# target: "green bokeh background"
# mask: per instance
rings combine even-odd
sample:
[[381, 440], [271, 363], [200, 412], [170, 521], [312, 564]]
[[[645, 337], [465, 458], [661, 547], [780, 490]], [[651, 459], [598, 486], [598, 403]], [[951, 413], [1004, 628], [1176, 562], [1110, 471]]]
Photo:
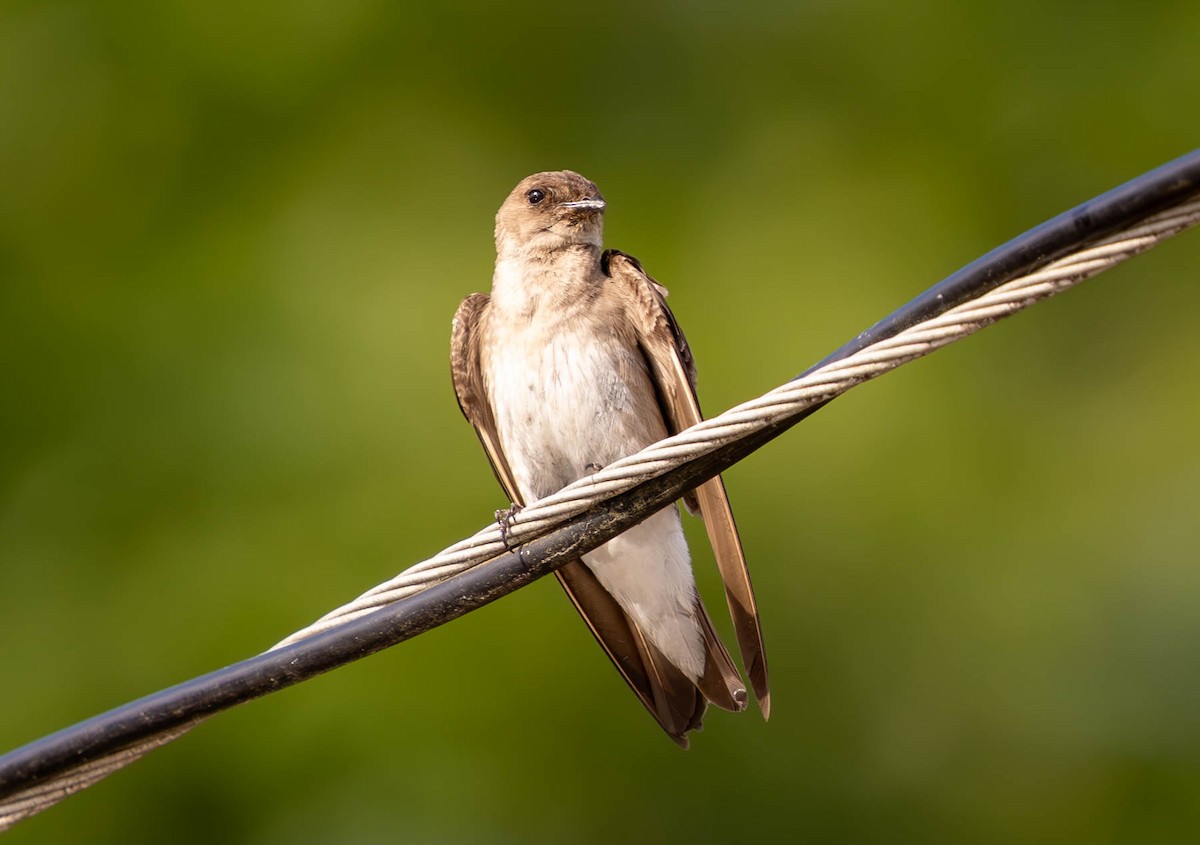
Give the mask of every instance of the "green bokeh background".
[[[636, 254], [666, 286], [698, 356], [704, 405], [714, 413], [783, 381], [965, 262], [1044, 219], [1197, 146], [1200, 3], [812, 3], [464, 4], [436, 9], [384, 2], [7, 2], [0, 9], [0, 749], [10, 748], [143, 694], [253, 654], [368, 586], [481, 527], [504, 502], [449, 387], [448, 322], [459, 299], [490, 284], [493, 211], [514, 183], [531, 171], [571, 166], [598, 182], [609, 200], [608, 243]], [[774, 718], [713, 713], [687, 754], [666, 740], [628, 693], [554, 584], [544, 582], [406, 645], [225, 715], [9, 834], [12, 843], [249, 842], [1176, 842], [1200, 830], [1200, 473], [1197, 315], [1200, 234], [1188, 234], [1046, 305], [848, 395], [726, 474], [760, 595], [774, 675]], [[710, 558], [691, 520], [702, 584], [718, 608]]]

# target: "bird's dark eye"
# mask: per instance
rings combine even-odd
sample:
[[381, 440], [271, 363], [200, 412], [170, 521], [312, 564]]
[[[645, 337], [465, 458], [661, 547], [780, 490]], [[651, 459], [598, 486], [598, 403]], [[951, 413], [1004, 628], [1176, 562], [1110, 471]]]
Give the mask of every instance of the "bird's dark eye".
[[527, 199], [531, 205], [537, 205], [544, 199], [545, 195], [543, 191], [539, 189], [533, 189], [528, 191], [526, 195]]

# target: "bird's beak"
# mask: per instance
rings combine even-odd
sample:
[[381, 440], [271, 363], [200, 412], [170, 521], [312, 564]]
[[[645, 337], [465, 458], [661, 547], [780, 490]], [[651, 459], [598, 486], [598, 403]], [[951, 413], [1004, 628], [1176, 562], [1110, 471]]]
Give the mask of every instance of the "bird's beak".
[[602, 199], [598, 198], [589, 199], [571, 202], [561, 203], [559, 207], [566, 209], [581, 210], [601, 212], [605, 210], [606, 206], [606, 202]]

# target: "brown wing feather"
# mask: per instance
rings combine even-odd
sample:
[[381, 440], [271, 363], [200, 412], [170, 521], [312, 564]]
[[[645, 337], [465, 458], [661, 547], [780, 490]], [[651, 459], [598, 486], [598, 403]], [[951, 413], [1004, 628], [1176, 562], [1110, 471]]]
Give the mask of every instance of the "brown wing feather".
[[696, 684], [707, 699], [717, 706], [728, 711], [740, 712], [746, 709], [746, 692], [744, 683], [725, 646], [717, 634], [705, 607], [697, 595], [695, 613], [700, 625], [706, 651], [706, 657], [704, 673]]
[[498, 480], [512, 503], [522, 504], [515, 480], [500, 447], [496, 425], [485, 393], [479, 358], [479, 338], [478, 325], [490, 301], [490, 296], [475, 292], [462, 301], [453, 318], [451, 346], [451, 375], [458, 402], [463, 415], [473, 427]]
[[[690, 681], [649, 643], [636, 625], [581, 561], [575, 560], [556, 570], [555, 575], [596, 639], [637, 697], [669, 736], [682, 747], [687, 748], [686, 732], [699, 725], [705, 709], [705, 699]], [[453, 320], [451, 351], [451, 374], [460, 409], [474, 428], [504, 492], [514, 504], [525, 504], [500, 446], [495, 422], [485, 393], [479, 360], [479, 324], [491, 299], [486, 294], [476, 293], [466, 298], [460, 305]]]
[[638, 698], [667, 734], [684, 749], [688, 747], [686, 732], [699, 723], [705, 711], [705, 700], [690, 681], [651, 645], [640, 630], [582, 562], [574, 561], [556, 571], [560, 582], [599, 643]]
[[[695, 390], [696, 369], [689, 346], [665, 300], [666, 290], [644, 272], [636, 259], [614, 250], [608, 250], [603, 259], [609, 276], [629, 289], [643, 346], [650, 364], [669, 430], [674, 434], [703, 420]], [[716, 476], [696, 489], [696, 498], [722, 578], [742, 658], [764, 718], [769, 717], [770, 705], [767, 663], [756, 602], [740, 539], [725, 489], [720, 477]]]

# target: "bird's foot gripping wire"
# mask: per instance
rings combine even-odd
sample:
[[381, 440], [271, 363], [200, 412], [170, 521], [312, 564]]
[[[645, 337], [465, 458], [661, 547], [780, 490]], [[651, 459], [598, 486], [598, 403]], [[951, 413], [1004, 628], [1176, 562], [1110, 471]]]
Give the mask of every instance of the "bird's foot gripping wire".
[[512, 506], [506, 509], [500, 509], [495, 511], [495, 517], [500, 529], [501, 539], [505, 547], [509, 552], [513, 551], [513, 547], [509, 542], [509, 531], [511, 530], [512, 522], [515, 517], [523, 508], [521, 505], [513, 503]]

